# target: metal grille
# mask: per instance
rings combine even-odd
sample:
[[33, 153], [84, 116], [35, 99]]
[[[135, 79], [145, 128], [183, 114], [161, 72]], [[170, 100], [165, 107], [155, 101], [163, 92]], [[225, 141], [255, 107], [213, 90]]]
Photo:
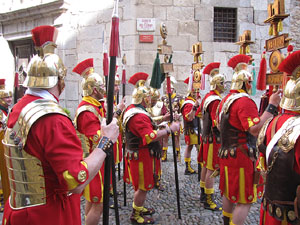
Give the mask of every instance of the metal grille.
[[237, 9], [235, 8], [223, 8], [215, 7], [214, 10], [214, 41], [217, 42], [236, 42], [236, 38], [237, 20]]

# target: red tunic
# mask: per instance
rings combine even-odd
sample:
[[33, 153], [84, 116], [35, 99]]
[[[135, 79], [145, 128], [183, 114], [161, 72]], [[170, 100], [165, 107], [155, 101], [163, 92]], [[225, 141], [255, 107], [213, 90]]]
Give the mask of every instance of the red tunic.
[[[135, 135], [141, 139], [139, 146], [139, 152], [138, 150], [139, 158], [137, 159], [130, 159], [126, 156], [125, 167], [126, 167], [124, 177], [125, 182], [132, 183], [135, 191], [139, 189], [147, 191], [153, 189], [155, 184], [154, 175], [159, 175], [159, 169], [157, 165], [157, 159], [151, 156], [149, 151], [148, 144], [156, 138], [156, 132], [153, 128], [150, 118], [146, 115], [141, 113], [137, 113], [127, 122], [127, 128]], [[130, 105], [126, 110], [127, 111], [132, 108], [138, 107], [134, 105]]]
[[[191, 112], [193, 109], [194, 104], [196, 100], [189, 96], [184, 101], [188, 103], [185, 103], [181, 109], [181, 112], [183, 117], [185, 121], [190, 122], [192, 122], [187, 118], [187, 114]], [[196, 133], [192, 133], [194, 134], [185, 135], [185, 143], [188, 145], [195, 145], [199, 144], [198, 141], [198, 135], [197, 137]], [[186, 129], [185, 127], [184, 129]]]
[[[210, 142], [205, 143], [201, 141], [202, 145], [202, 151], [199, 151], [199, 155], [203, 154], [202, 158], [203, 160], [203, 166], [210, 170], [214, 170], [219, 168], [219, 162], [218, 151], [220, 147], [220, 143], [216, 143], [216, 138], [214, 134], [213, 136], [213, 143], [208, 143]], [[210, 117], [212, 120], [212, 127], [216, 127], [216, 125], [215, 121], [217, 108], [220, 102], [220, 100], [214, 100], [207, 106], [207, 110], [209, 113]], [[210, 92], [206, 94], [206, 95], [202, 101], [200, 106], [196, 113], [197, 115], [199, 110], [202, 113], [205, 100], [210, 96], [218, 94], [214, 91], [210, 91]], [[198, 156], [198, 160], [200, 163], [201, 156]]]
[[[276, 225], [287, 224], [292, 225], [285, 220], [285, 221], [279, 221], [272, 217], [268, 212], [263, 210], [263, 205], [261, 205], [260, 216], [260, 225]], [[294, 146], [295, 159], [294, 164], [294, 171], [299, 174], [300, 174], [300, 139], [298, 138]], [[296, 114], [292, 115], [293, 112], [287, 111], [285, 112], [290, 113], [292, 114], [285, 114], [281, 115], [277, 122], [275, 131], [276, 130], [277, 131], [281, 128], [285, 121], [295, 115]], [[272, 121], [271, 121], [266, 131], [266, 136], [265, 141], [267, 146], [271, 140], [271, 131], [274, 120]], [[264, 165], [266, 165], [266, 163], [264, 160]], [[268, 209], [268, 204], [267, 206], [267, 211]]]
[[[84, 111], [80, 113], [77, 119], [77, 130], [81, 133], [88, 137], [90, 149], [89, 150], [90, 154], [94, 150], [93, 146], [100, 141], [100, 136], [101, 124], [98, 117], [92, 112], [88, 111]], [[103, 164], [100, 170], [90, 183], [85, 187], [83, 194], [87, 201], [94, 203], [98, 203], [103, 202], [103, 198], [102, 194], [104, 181], [104, 168]], [[78, 108], [85, 105], [89, 105], [93, 107], [99, 114], [99, 115], [103, 116], [103, 105], [97, 106], [91, 102], [83, 101], [79, 104]]]
[[[236, 157], [234, 158], [229, 155], [227, 159], [225, 158], [220, 158], [220, 186], [221, 194], [226, 196], [231, 202], [236, 203], [250, 203], [256, 201], [256, 186], [253, 182], [254, 172], [254, 167], [253, 163], [248, 156], [247, 156], [237, 147], [236, 153]], [[240, 139], [245, 139], [245, 133], [241, 133], [247, 131], [248, 131], [250, 127], [260, 122], [258, 115], [258, 111], [255, 103], [250, 98], [246, 97], [241, 97], [232, 103], [229, 109], [229, 123], [234, 127], [241, 131]], [[232, 89], [229, 94], [220, 102], [219, 111], [220, 113], [223, 106], [223, 104], [227, 99], [228, 97], [234, 93], [240, 92]], [[248, 148], [247, 145], [244, 144], [243, 147], [247, 152]], [[226, 132], [225, 130], [220, 132]]]
[[[68, 191], [68, 184], [63, 175], [66, 170], [71, 174], [78, 184], [82, 183], [77, 179], [79, 171], [85, 170], [88, 175], [87, 169], [82, 164], [82, 151], [81, 144], [76, 134], [75, 128], [70, 120], [66, 117], [62, 115], [53, 113], [45, 115], [36, 121], [32, 126], [29, 132], [26, 144], [24, 148], [27, 153], [33, 155], [41, 161], [45, 180], [46, 200], [46, 204], [17, 210], [13, 210], [10, 206], [8, 200], [5, 206], [3, 220], [3, 224], [10, 225], [41, 225], [66, 224], [81, 225], [80, 204], [80, 194], [67, 195]], [[40, 98], [30, 95], [25, 95], [14, 107], [11, 112], [8, 121], [8, 127], [12, 129], [22, 109], [29, 103]]]

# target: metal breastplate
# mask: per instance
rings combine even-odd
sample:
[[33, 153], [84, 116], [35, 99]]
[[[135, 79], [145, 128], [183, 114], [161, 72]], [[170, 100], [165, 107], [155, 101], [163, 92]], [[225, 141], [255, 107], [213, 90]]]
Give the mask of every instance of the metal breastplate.
[[[294, 146], [299, 136], [300, 122], [299, 124], [300, 117], [293, 117], [284, 122], [288, 124], [288, 125], [282, 132], [278, 142], [274, 145], [269, 154], [267, 164], [265, 192], [263, 202], [263, 207], [265, 211], [268, 205], [268, 211], [270, 215], [281, 221], [286, 217], [289, 223], [296, 224], [300, 222], [297, 218], [296, 212], [300, 210], [299, 206], [300, 198], [295, 202], [296, 197], [300, 195], [298, 188], [300, 184], [300, 175], [294, 171], [295, 153]], [[260, 132], [257, 145], [262, 153], [266, 156], [266, 151], [265, 138], [267, 129], [271, 122], [271, 119], [266, 121]], [[275, 127], [277, 122], [276, 119], [271, 126]], [[296, 206], [298, 209], [293, 208]]]
[[[89, 105], [84, 105], [80, 107], [77, 110], [74, 120], [75, 127], [76, 129], [76, 133], [78, 137], [80, 140], [83, 151], [83, 156], [84, 158], [88, 156], [90, 153], [90, 149], [93, 149], [97, 147], [97, 143], [94, 143], [91, 147], [90, 145], [90, 141], [88, 137], [84, 134], [79, 132], [77, 129], [77, 121], [78, 117], [82, 112], [87, 111], [92, 112], [99, 120], [100, 125], [102, 117], [101, 116], [93, 106]], [[97, 135], [96, 133], [95, 135]]]
[[243, 149], [243, 153], [252, 158], [256, 158], [256, 152], [255, 139], [249, 132], [245, 132], [238, 129], [232, 126], [229, 122], [229, 109], [232, 103], [236, 100], [242, 97], [249, 96], [243, 93], [238, 94], [233, 94], [225, 101], [220, 113], [221, 117], [220, 122], [220, 127], [221, 147], [219, 151], [219, 158], [227, 158], [230, 153], [232, 158], [236, 156], [236, 148], [243, 148], [242, 145], [247, 144], [249, 149]]
[[24, 107], [19, 116], [17, 121], [13, 127], [6, 130], [3, 141], [5, 158], [7, 167], [11, 193], [9, 201], [10, 205], [13, 209], [19, 209], [46, 204], [46, 200], [45, 181], [41, 161], [37, 158], [29, 154], [24, 150], [24, 146], [26, 145], [27, 137], [31, 127], [38, 119], [47, 114], [56, 113], [64, 115], [68, 117], [64, 110], [56, 103], [48, 100], [40, 99], [30, 103]]
[[221, 98], [219, 96], [215, 95], [211, 95], [205, 99], [203, 106], [203, 125], [202, 136], [203, 140], [205, 143], [210, 142], [208, 143], [213, 143], [213, 137], [214, 135], [218, 144], [220, 141], [220, 132], [216, 129], [218, 128], [213, 129], [212, 124], [212, 120], [210, 114], [209, 110], [208, 112], [208, 107], [210, 104], [211, 103], [216, 100], [221, 100]]

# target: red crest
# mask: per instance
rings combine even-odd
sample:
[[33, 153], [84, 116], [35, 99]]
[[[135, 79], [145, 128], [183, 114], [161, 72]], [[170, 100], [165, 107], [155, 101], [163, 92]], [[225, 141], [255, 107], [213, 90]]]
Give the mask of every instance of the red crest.
[[128, 83], [130, 83], [134, 85], [136, 85], [138, 81], [143, 80], [147, 80], [147, 79], [149, 75], [146, 73], [142, 72], [138, 72], [136, 73], [129, 78]]
[[72, 71], [82, 76], [86, 75], [86, 72], [89, 71], [89, 70], [94, 68], [93, 62], [93, 58], [88, 58], [90, 59], [87, 59], [77, 64], [77, 65]]
[[236, 66], [240, 63], [244, 63], [248, 64], [251, 58], [252, 57], [242, 54], [238, 54], [240, 55], [237, 55], [233, 57], [229, 60], [227, 64], [228, 64], [228, 66], [233, 68], [234, 70]]
[[32, 38], [36, 47], [42, 47], [45, 43], [50, 42], [56, 42], [58, 31], [55, 27], [46, 25], [44, 26], [35, 27], [31, 32], [32, 34]]
[[214, 69], [219, 69], [220, 65], [220, 62], [213, 62], [209, 64], [208, 64], [203, 71], [203, 74], [207, 74], [210, 75], [211, 71]]

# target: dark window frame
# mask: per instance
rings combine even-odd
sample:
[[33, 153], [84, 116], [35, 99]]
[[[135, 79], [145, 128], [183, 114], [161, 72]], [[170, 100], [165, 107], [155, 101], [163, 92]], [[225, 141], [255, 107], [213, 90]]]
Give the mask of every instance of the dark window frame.
[[216, 7], [214, 7], [213, 31], [213, 41], [216, 42], [231, 42], [233, 43], [237, 41], [237, 8]]

